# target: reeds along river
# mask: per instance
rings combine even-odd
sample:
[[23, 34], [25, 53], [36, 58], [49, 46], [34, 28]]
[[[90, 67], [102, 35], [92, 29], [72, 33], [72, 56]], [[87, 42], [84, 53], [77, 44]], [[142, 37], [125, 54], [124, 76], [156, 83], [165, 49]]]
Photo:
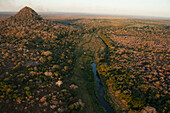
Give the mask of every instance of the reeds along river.
[[105, 101], [104, 96], [105, 95], [103, 86], [102, 86], [100, 78], [97, 72], [97, 68], [95, 67], [98, 66], [94, 63], [92, 63], [92, 70], [94, 74], [96, 84], [97, 90], [97, 96], [98, 94], [97, 100], [105, 109], [107, 112], [108, 113], [115, 113], [115, 112], [111, 107], [107, 101]]

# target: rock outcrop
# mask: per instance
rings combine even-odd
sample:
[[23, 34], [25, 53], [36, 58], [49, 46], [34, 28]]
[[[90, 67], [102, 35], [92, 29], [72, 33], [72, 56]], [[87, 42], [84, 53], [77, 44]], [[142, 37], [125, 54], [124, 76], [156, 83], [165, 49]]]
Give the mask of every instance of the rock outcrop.
[[153, 107], [147, 106], [143, 108], [140, 113], [157, 113], [156, 109]]
[[27, 7], [25, 7], [18, 12], [18, 13], [11, 17], [9, 18], [12, 20], [19, 21], [32, 20], [42, 20], [42, 17], [41, 19], [40, 15], [37, 14], [34, 10], [29, 7], [25, 6]]

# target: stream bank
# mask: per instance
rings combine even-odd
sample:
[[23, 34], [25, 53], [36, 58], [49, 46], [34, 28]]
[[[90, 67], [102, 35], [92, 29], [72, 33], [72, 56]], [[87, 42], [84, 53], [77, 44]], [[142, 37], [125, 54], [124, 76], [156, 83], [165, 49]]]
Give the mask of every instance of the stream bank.
[[97, 100], [105, 109], [107, 112], [108, 113], [115, 113], [115, 111], [111, 108], [110, 104], [106, 101], [105, 100], [104, 98], [105, 94], [104, 89], [101, 82], [99, 75], [98, 75], [96, 66], [98, 66], [94, 63], [92, 63], [92, 70], [94, 74], [95, 81], [97, 90], [97, 96], [98, 94]]

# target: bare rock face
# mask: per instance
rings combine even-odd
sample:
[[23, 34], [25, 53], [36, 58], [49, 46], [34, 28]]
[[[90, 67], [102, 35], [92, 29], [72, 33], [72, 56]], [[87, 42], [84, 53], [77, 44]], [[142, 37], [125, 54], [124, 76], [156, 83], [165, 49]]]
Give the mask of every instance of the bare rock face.
[[26, 6], [27, 7], [25, 7], [22, 9], [16, 14], [9, 19], [17, 21], [31, 20], [42, 20], [42, 18], [32, 9]]
[[59, 87], [64, 83], [60, 80], [56, 82], [56, 85], [60, 86]]
[[73, 89], [77, 89], [79, 87], [73, 84], [69, 86], [71, 87], [69, 88]]
[[154, 107], [146, 106], [148, 107], [144, 107], [141, 111], [140, 113], [157, 113], [156, 109]]

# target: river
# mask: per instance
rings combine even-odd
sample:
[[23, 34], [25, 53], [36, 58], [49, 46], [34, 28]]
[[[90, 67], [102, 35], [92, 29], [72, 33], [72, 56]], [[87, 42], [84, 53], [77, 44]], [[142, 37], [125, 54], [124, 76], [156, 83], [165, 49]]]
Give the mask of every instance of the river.
[[104, 96], [105, 94], [104, 89], [101, 83], [101, 81], [97, 72], [97, 68], [95, 67], [98, 66], [94, 63], [92, 63], [92, 70], [94, 74], [96, 84], [97, 90], [97, 94], [98, 96], [97, 101], [104, 107], [107, 112], [108, 113], [115, 113], [115, 112], [111, 107], [107, 101], [105, 101]]

